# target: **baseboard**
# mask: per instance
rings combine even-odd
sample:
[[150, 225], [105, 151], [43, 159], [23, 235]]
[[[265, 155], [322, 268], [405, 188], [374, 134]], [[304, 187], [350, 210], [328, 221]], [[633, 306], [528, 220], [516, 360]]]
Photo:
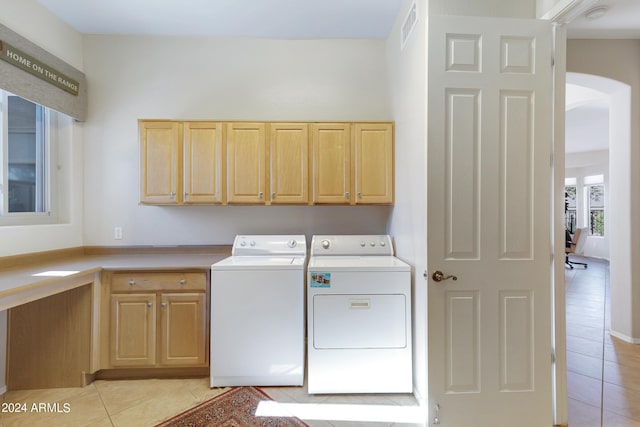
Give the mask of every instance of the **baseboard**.
[[633, 338], [621, 333], [615, 331], [611, 329], [610, 328], [609, 333], [614, 337], [620, 339], [628, 343], [633, 344], [640, 344], [640, 338]]
[[426, 402], [424, 402], [422, 397], [420, 393], [416, 387], [413, 388], [413, 393], [414, 397], [418, 403], [418, 404], [422, 406], [424, 403], [426, 406]]

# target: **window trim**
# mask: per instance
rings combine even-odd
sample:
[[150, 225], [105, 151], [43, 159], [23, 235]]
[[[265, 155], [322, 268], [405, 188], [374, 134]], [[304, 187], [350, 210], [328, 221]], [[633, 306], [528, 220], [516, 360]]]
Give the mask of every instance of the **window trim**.
[[43, 200], [45, 207], [45, 212], [8, 212], [8, 144], [4, 142], [8, 141], [8, 96], [18, 96], [6, 91], [1, 91], [0, 110], [0, 193], [0, 226], [19, 226], [58, 224], [57, 203], [57, 183], [56, 183], [58, 130], [57, 112], [41, 105], [44, 116], [43, 130], [45, 134], [44, 149], [41, 154], [44, 158], [44, 169], [45, 179], [44, 188], [45, 194]]

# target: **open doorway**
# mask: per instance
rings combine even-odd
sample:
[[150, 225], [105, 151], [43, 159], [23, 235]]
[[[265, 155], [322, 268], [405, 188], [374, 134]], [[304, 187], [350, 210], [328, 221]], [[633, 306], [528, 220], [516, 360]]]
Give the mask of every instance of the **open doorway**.
[[[566, 224], [588, 230], [588, 239], [579, 252], [588, 257], [588, 269], [566, 269], [566, 337], [568, 412], [570, 425], [598, 426], [607, 425], [636, 425], [640, 420], [640, 411], [628, 411], [640, 405], [640, 384], [636, 372], [639, 353], [629, 332], [632, 321], [628, 303], [631, 299], [631, 285], [629, 276], [631, 240], [628, 232], [631, 222], [629, 198], [631, 185], [629, 153], [630, 149], [630, 86], [602, 77], [567, 72], [566, 149], [566, 184], [573, 185], [575, 224]], [[594, 188], [603, 190], [604, 225], [600, 228], [594, 227], [593, 214], [589, 200]]]
[[[598, 157], [603, 157], [603, 145], [595, 145], [597, 149], [590, 154], [567, 154], [566, 166], [567, 174], [579, 171], [583, 178], [582, 187], [585, 188], [584, 177], [601, 175], [596, 171], [609, 169], [607, 173], [602, 173], [605, 192], [605, 216], [604, 233], [606, 237], [592, 236], [585, 249], [585, 253], [610, 260], [611, 305], [612, 309], [610, 334], [629, 342], [633, 341], [631, 332], [632, 316], [630, 305], [625, 303], [631, 300], [631, 238], [628, 231], [631, 225], [631, 207], [630, 203], [631, 181], [629, 156], [631, 141], [630, 133], [631, 125], [631, 89], [629, 85], [605, 77], [571, 72], [566, 75], [568, 99], [570, 90], [581, 93], [572, 98], [572, 108], [567, 113], [567, 123], [576, 111], [575, 135], [578, 141], [570, 142], [567, 134], [567, 151], [573, 149], [577, 152], [579, 145], [594, 147], [597, 139], [579, 132], [597, 132], [590, 125], [599, 126], [600, 139], [608, 137], [608, 160], [592, 161]], [[607, 130], [601, 129], [608, 124]], [[585, 111], [580, 112], [581, 105]]]

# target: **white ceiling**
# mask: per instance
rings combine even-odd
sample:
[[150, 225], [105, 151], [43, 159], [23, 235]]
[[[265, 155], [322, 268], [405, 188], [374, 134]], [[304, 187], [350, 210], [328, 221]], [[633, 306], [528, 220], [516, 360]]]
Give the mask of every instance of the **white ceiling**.
[[111, 0], [102, 2], [82, 0], [37, 0], [47, 9], [81, 33], [100, 34], [190, 35], [197, 36], [270, 38], [285, 39], [346, 38], [387, 38], [402, 0], [179, 0]]
[[640, 0], [598, 0], [591, 5], [586, 11], [603, 6], [607, 8], [607, 12], [602, 18], [594, 20], [590, 20], [586, 18], [584, 13], [574, 18], [567, 26], [567, 33], [569, 38], [598, 38], [621, 39], [636, 39], [640, 38]]
[[[102, 34], [192, 35], [197, 36], [274, 38], [295, 39], [328, 38], [387, 38], [403, 0], [169, 0], [111, 0], [102, 2], [82, 0], [37, 0], [47, 9], [81, 33]], [[578, 8], [604, 6], [608, 8], [607, 14], [601, 19], [589, 21], [582, 14], [574, 18], [568, 26], [568, 38], [640, 38], [640, 0], [576, 0]]]

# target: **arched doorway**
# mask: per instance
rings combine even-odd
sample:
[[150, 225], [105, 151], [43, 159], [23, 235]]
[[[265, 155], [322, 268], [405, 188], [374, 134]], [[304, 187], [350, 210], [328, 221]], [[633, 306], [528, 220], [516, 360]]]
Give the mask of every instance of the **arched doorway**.
[[611, 297], [611, 334], [628, 342], [634, 342], [632, 331], [633, 320], [631, 306], [632, 297], [631, 264], [632, 241], [630, 232], [631, 224], [631, 167], [630, 160], [631, 140], [631, 87], [624, 83], [600, 76], [568, 72], [566, 76], [566, 83], [586, 88], [598, 92], [608, 104], [609, 110], [609, 189], [609, 207], [608, 211]]

